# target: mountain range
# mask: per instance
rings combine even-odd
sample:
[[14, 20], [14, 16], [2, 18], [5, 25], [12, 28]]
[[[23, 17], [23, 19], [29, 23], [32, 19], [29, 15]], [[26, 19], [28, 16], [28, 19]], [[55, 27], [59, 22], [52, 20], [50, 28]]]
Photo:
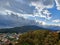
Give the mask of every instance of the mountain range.
[[60, 31], [54, 28], [55, 27], [45, 28], [33, 25], [30, 25], [28, 26], [16, 27], [12, 28], [8, 28], [0, 29], [0, 33], [20, 33], [32, 31], [37, 30], [45, 30], [56, 31]]

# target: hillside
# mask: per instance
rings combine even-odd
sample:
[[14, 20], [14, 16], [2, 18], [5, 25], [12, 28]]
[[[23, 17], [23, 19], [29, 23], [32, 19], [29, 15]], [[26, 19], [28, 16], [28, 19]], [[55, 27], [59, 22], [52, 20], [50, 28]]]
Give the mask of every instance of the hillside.
[[28, 32], [22, 34], [22, 36], [21, 34], [18, 41], [16, 42], [19, 42], [14, 45], [60, 45], [60, 33], [50, 31], [46, 30], [38, 30], [34, 31]]
[[12, 28], [0, 29], [0, 33], [21, 33], [31, 31], [35, 30], [44, 29], [44, 28], [33, 25], [29, 25], [31, 26], [25, 26]]
[[34, 25], [30, 25], [28, 26], [24, 26], [11, 28], [6, 28], [0, 29], [0, 33], [20, 33], [32, 31], [37, 30], [42, 30], [40, 29], [45, 30], [49, 30], [53, 31], [57, 31], [59, 30], [55, 30], [52, 26], [52, 29], [51, 27], [49, 28], [45, 28]]

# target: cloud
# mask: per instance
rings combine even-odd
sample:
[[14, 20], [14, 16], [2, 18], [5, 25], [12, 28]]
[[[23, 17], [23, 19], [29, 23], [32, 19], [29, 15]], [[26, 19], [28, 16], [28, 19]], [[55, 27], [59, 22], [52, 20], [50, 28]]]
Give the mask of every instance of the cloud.
[[60, 10], [60, 0], [55, 0], [57, 8], [57, 10]]
[[51, 8], [54, 6], [54, 1], [52, 0], [42, 0], [44, 1], [40, 0], [36, 0], [38, 1], [34, 0], [33, 1], [31, 0], [31, 2], [30, 6], [35, 6], [34, 16], [35, 15], [40, 15], [38, 16], [44, 18], [48, 20], [51, 19], [51, 12], [50, 14], [49, 10], [46, 9]]
[[0, 15], [0, 26], [5, 27], [3, 26], [8, 27], [14, 27], [18, 26], [31, 25], [35, 25], [36, 22], [34, 20], [30, 20], [26, 18], [22, 17], [24, 16], [19, 16], [11, 13], [11, 15]]
[[54, 4], [54, 0], [30, 0], [32, 5], [37, 7], [48, 8], [52, 8]]
[[35, 11], [33, 15], [36, 17], [44, 18], [46, 20], [50, 20], [52, 17], [50, 12], [46, 9], [47, 10], [42, 10], [38, 9], [37, 11], [36, 9], [36, 13]]
[[[43, 25], [43, 26], [47, 24], [43, 21], [38, 20], [40, 21], [36, 20], [33, 20], [37, 17], [34, 17], [34, 15], [30, 14], [31, 15], [27, 14], [22, 14], [14, 12], [9, 10], [5, 10], [5, 11], [1, 13], [0, 11], [0, 26], [5, 27], [3, 26], [8, 27], [14, 27], [18, 26], [31, 25], [40, 25], [38, 26]], [[3, 15], [3, 13], [4, 13], [4, 14]], [[34, 19], [32, 19], [32, 18], [33, 18]]]
[[33, 12], [33, 8], [31, 11], [31, 7], [28, 5], [22, 2], [25, 2], [21, 0], [20, 1], [14, 0], [0, 0], [0, 9], [3, 10], [1, 9], [6, 10], [4, 9], [10, 10], [14, 12], [23, 13], [27, 14], [31, 14]]
[[36, 22], [36, 24], [37, 22], [39, 26], [42, 25], [42, 26], [46, 25], [46, 22], [44, 21], [39, 20], [35, 20]]
[[[13, 0], [2, 0], [2, 1], [0, 1], [1, 2], [1, 4], [0, 4], [2, 8], [0, 8], [1, 10], [3, 8], [7, 10], [10, 10], [14, 12], [17, 12], [18, 13], [18, 12], [23, 14], [33, 14], [35, 9], [38, 11], [38, 13], [41, 13], [41, 11], [43, 11], [44, 8], [52, 8], [54, 3], [53, 3], [53, 0], [43, 0], [43, 1], [42, 0], [15, 0], [14, 2]], [[35, 8], [33, 8], [33, 5]], [[2, 3], [4, 3], [2, 4]], [[40, 15], [40, 14], [39, 15]], [[44, 16], [43, 17], [44, 17]]]
[[43, 10], [42, 14], [45, 15], [45, 18], [48, 19], [48, 20], [52, 18], [51, 13], [47, 10]]
[[60, 27], [60, 26], [59, 22], [58, 24], [52, 24], [48, 26], [56, 26]]
[[60, 23], [60, 20], [58, 19], [54, 20], [51, 22]]
[[49, 25], [55, 26], [59, 26], [60, 28], [60, 19], [54, 19], [56, 20], [52, 20], [52, 24]]
[[[30, 24], [30, 25], [32, 24], [32, 25], [36, 25], [38, 23], [39, 25], [47, 25], [47, 23], [45, 22], [45, 20], [50, 20], [52, 18], [52, 15], [51, 14], [52, 14], [48, 9], [53, 8], [54, 5], [54, 0], [2, 0], [0, 1], [0, 20], [1, 22], [0, 22], [0, 25], [2, 23], [2, 24], [10, 26], [9, 25], [12, 25], [12, 26], [20, 26], [21, 25], [22, 26], [22, 25], [29, 25]], [[58, 0], [55, 0], [56, 1], [56, 5], [57, 7], [60, 7], [59, 1]], [[44, 19], [44, 21], [38, 20], [36, 19], [38, 17]], [[54, 21], [51, 22], [60, 22], [59, 20], [56, 21], [55, 19]], [[59, 9], [59, 8], [58, 8]], [[4, 22], [3, 21], [4, 21]], [[2, 22], [3, 22], [3, 23]]]

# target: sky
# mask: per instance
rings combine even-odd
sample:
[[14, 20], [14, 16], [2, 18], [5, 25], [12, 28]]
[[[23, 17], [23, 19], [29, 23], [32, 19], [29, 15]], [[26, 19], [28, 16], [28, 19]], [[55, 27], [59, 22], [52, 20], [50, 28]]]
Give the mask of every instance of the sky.
[[60, 0], [0, 0], [0, 27], [7, 26], [16, 26], [27, 25], [31, 24], [29, 25], [47, 25], [60, 26]]

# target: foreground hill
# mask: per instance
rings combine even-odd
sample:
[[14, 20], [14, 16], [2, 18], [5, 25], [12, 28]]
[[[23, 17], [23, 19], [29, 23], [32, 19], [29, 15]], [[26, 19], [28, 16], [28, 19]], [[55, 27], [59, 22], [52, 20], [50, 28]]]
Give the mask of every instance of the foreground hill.
[[56, 32], [54, 32], [46, 30], [38, 30], [34, 31], [28, 32], [22, 34], [22, 36], [21, 34], [18, 41], [19, 42], [14, 45], [60, 45], [60, 33]]

